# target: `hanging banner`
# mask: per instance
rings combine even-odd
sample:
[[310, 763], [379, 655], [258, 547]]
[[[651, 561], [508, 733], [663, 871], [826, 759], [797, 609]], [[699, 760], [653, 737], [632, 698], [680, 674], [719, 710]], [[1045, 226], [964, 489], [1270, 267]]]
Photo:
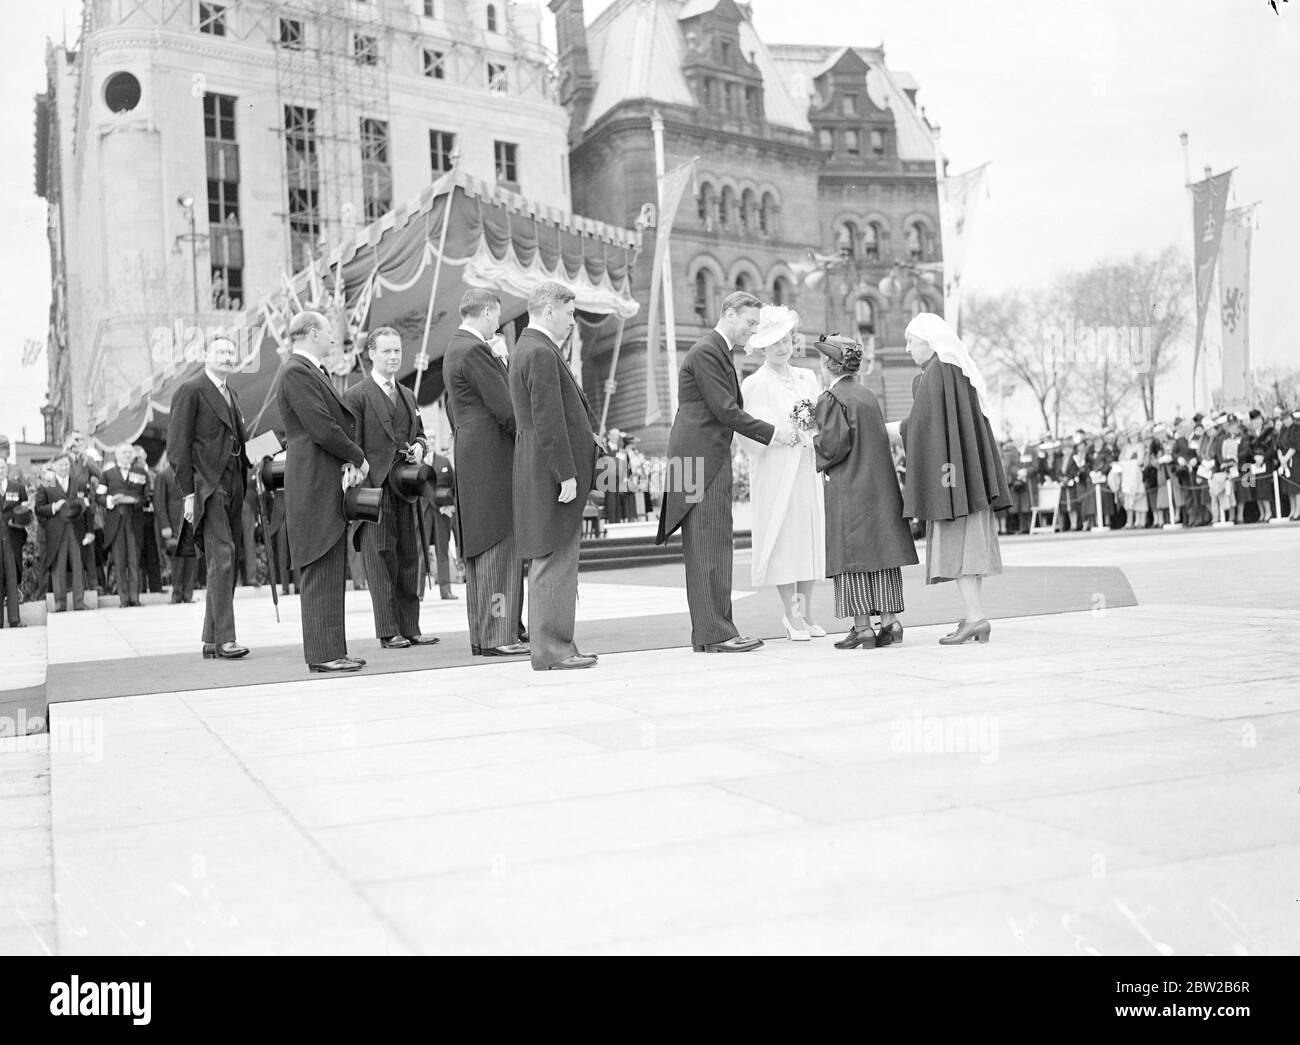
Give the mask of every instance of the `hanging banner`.
[[[647, 319], [646, 354], [646, 407], [645, 422], [647, 426], [658, 421], [662, 416], [657, 387], [656, 362], [660, 352], [659, 337], [659, 299], [668, 266], [668, 253], [673, 223], [683, 195], [693, 181], [696, 158], [664, 174], [660, 195], [662, 203], [658, 217]], [[669, 381], [677, 381], [677, 374], [668, 374]], [[670, 279], [668, 293], [673, 292]]]
[[969, 171], [939, 180], [938, 189], [944, 272], [944, 319], [955, 330], [959, 329], [961, 279], [970, 242], [971, 231], [979, 200], [988, 194], [987, 168], [990, 164], [986, 163]]
[[[1197, 305], [1197, 316], [1193, 360], [1193, 382], [1196, 387], [1197, 374], [1202, 364], [1203, 338], [1206, 313], [1209, 303], [1222, 234], [1226, 205], [1232, 172], [1230, 170], [1192, 185], [1194, 229], [1194, 258]], [[1206, 406], [1198, 401], [1197, 407]]]
[[1222, 393], [1224, 406], [1246, 406], [1249, 393], [1249, 260], [1254, 208], [1254, 204], [1226, 212], [1219, 255], [1219, 281], [1222, 336]]

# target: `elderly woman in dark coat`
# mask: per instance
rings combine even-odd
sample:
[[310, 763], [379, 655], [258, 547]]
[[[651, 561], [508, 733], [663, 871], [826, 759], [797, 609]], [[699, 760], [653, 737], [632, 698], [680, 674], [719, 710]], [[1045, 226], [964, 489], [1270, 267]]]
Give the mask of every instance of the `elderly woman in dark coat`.
[[[824, 337], [814, 345], [822, 357], [822, 375], [829, 388], [816, 401], [816, 469], [825, 474], [826, 546], [826, 574], [834, 580], [835, 616], [854, 618], [853, 628], [835, 646], [841, 649], [872, 648], [902, 641], [902, 626], [896, 615], [904, 610], [901, 567], [919, 562], [902, 509], [902, 500], [882, 411], [874, 394], [855, 381], [862, 359], [862, 347], [848, 338]], [[872, 627], [871, 615], [881, 617], [879, 633]]]
[[926, 521], [927, 584], [955, 579], [967, 611], [955, 632], [939, 640], [943, 644], [960, 644], [969, 640], [988, 641], [991, 627], [982, 610], [982, 577], [1001, 573], [1002, 566], [993, 512], [1010, 506], [1011, 500], [1001, 456], [986, 412], [989, 404], [982, 376], [955, 332], [937, 315], [922, 312], [910, 322], [905, 332], [907, 349], [922, 371], [914, 383], [912, 411], [898, 427], [907, 454], [907, 481], [904, 497], [904, 515]]

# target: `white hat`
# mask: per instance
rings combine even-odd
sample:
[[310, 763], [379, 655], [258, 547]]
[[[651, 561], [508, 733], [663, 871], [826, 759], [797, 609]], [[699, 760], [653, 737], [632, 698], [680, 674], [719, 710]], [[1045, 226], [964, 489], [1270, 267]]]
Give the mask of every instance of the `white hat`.
[[761, 308], [758, 328], [750, 338], [747, 347], [752, 350], [765, 348], [781, 340], [797, 326], [799, 319], [798, 314], [785, 306], [775, 305], [766, 305]]

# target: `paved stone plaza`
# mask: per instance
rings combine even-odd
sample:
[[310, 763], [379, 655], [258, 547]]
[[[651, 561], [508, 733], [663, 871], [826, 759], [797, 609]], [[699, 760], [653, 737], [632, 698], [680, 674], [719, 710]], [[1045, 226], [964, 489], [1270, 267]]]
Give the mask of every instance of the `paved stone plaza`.
[[[943, 627], [909, 628], [903, 646], [867, 652], [774, 640], [754, 655], [701, 657], [684, 648], [603, 656], [595, 671], [541, 674], [515, 663], [52, 704], [51, 735], [0, 753], [0, 953], [669, 953], [1276, 954], [1300, 951], [1300, 656], [1300, 525], [1199, 532], [1016, 539], [1002, 545], [1007, 566], [1110, 566], [1124, 569], [1139, 606], [995, 621], [989, 646], [938, 647]], [[165, 608], [78, 614], [79, 640], [51, 657], [103, 659], [113, 647], [130, 656], [194, 637], [161, 629], [146, 641], [131, 622]], [[681, 612], [681, 588], [620, 585], [612, 573], [583, 576], [581, 614]], [[256, 651], [271, 612], [264, 600], [239, 602], [240, 634]], [[430, 606], [426, 629], [447, 636], [464, 630], [463, 601]], [[366, 633], [366, 594], [350, 594], [350, 631]]]

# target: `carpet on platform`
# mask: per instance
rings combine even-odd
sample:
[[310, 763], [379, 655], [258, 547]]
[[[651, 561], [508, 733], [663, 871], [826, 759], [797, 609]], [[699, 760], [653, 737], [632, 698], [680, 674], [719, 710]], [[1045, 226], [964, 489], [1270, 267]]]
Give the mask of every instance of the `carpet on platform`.
[[[335, 676], [308, 673], [299, 644], [254, 648], [249, 657], [235, 661], [203, 660], [198, 652], [138, 658], [50, 664], [46, 690], [50, 702], [57, 702], [314, 680], [327, 685]], [[1021, 617], [1133, 606], [1138, 603], [1121, 569], [1106, 567], [1008, 567], [1002, 576], [985, 581], [984, 595], [989, 618]], [[579, 622], [576, 641], [582, 651], [603, 654], [683, 647], [690, 644], [690, 626], [683, 588], [681, 613]], [[449, 633], [435, 646], [383, 651], [375, 638], [349, 641], [349, 653], [367, 659], [365, 668], [346, 677], [406, 672], [462, 666], [503, 664], [507, 660], [471, 656], [465, 631]], [[953, 584], [925, 585], [922, 566], [904, 569], [906, 612], [901, 616], [906, 627], [954, 623], [962, 615], [960, 598]], [[780, 606], [774, 591], [764, 590], [735, 601], [734, 616], [741, 633], [768, 639], [784, 639]], [[819, 584], [812, 600], [816, 617], [832, 634], [847, 631], [848, 622], [833, 620], [833, 586], [828, 580]], [[653, 569], [655, 577], [681, 576], [680, 566]], [[1011, 634], [997, 630], [996, 640], [1011, 640]], [[634, 583], [652, 583], [649, 575]]]

